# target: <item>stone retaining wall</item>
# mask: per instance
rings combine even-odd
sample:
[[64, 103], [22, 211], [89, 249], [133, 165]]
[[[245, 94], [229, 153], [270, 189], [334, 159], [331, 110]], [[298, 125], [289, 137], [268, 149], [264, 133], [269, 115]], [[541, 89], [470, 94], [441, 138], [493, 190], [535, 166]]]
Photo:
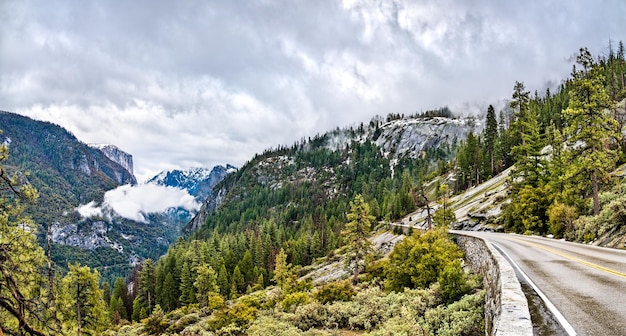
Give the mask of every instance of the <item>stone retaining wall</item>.
[[456, 242], [465, 253], [466, 260], [472, 269], [483, 277], [483, 281], [486, 291], [485, 316], [485, 327], [486, 335], [529, 336], [533, 335], [533, 330], [526, 298], [522, 291], [521, 286], [511, 265], [492, 245], [479, 238], [461, 234], [455, 233]]

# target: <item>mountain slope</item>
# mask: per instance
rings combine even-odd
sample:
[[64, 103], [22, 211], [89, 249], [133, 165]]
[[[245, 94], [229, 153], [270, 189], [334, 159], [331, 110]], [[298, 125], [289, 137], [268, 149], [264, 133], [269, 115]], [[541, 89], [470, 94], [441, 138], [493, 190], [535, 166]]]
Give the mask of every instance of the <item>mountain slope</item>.
[[11, 169], [30, 173], [28, 179], [39, 191], [40, 196], [37, 208], [30, 211], [37, 223], [42, 224], [60, 219], [63, 211], [77, 207], [81, 203], [102, 199], [104, 192], [123, 184], [134, 183], [134, 177], [123, 167], [109, 159], [100, 151], [81, 142], [73, 135], [59, 126], [46, 122], [36, 121], [26, 117], [7, 112], [0, 112], [0, 128], [3, 132], [0, 136], [0, 140], [8, 144], [10, 153], [7, 165]]
[[[213, 212], [224, 203], [244, 201], [252, 188], [267, 189], [270, 194], [284, 189], [297, 188], [304, 184], [313, 186], [320, 195], [316, 199], [331, 199], [337, 196], [345, 197], [359, 191], [364, 180], [355, 181], [355, 175], [367, 171], [373, 174], [371, 178], [380, 181], [385, 178], [391, 178], [397, 165], [401, 169], [417, 170], [411, 159], [423, 158], [427, 165], [451, 153], [453, 146], [464, 139], [471, 132], [479, 132], [482, 125], [473, 118], [463, 119], [440, 117], [396, 117], [385, 120], [378, 117], [366, 125], [335, 130], [295, 144], [291, 147], [281, 147], [256, 156], [236, 173], [229, 176], [214, 188], [213, 192], [205, 201], [198, 213], [184, 230], [189, 233], [201, 228]], [[369, 153], [363, 163], [359, 161], [364, 153]], [[383, 198], [381, 194], [377, 195], [381, 203]], [[371, 166], [378, 160], [377, 166]], [[248, 207], [241, 206], [242, 211]]]
[[[38, 121], [19, 115], [7, 112], [0, 112], [0, 141], [9, 145], [9, 157], [5, 166], [10, 172], [24, 172], [28, 181], [36, 187], [40, 196], [36, 203], [28, 206], [27, 213], [40, 227], [38, 238], [42, 244], [46, 241], [45, 235], [49, 226], [52, 243], [52, 259], [59, 268], [65, 268], [68, 262], [76, 262], [98, 268], [105, 279], [126, 274], [134, 264], [146, 258], [156, 258], [165, 252], [170, 244], [178, 238], [180, 227], [191, 219], [192, 215], [187, 209], [172, 207], [163, 212], [152, 212], [139, 209], [138, 218], [114, 212], [115, 206], [127, 208], [148, 203], [132, 173], [132, 156], [113, 146], [90, 146], [80, 141], [68, 131], [54, 124]], [[177, 200], [185, 195], [194, 203], [193, 197], [177, 189], [163, 188], [151, 193], [157, 203], [172, 193]]]

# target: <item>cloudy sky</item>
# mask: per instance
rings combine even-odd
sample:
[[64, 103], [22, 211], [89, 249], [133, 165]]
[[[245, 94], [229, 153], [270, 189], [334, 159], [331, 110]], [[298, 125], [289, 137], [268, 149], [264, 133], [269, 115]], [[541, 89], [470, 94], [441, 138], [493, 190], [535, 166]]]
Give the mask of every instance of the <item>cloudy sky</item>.
[[582, 45], [596, 54], [608, 52], [608, 40], [626, 40], [626, 2], [622, 0], [572, 1], [431, 0], [318, 0], [146, 1], [2, 0], [0, 4], [0, 108], [62, 125], [86, 143], [111, 143], [133, 154], [138, 178], [145, 179], [161, 170], [230, 163], [239, 166], [265, 148], [288, 143], [337, 127], [368, 120], [376, 114], [409, 113], [447, 105], [461, 113], [469, 106], [480, 106], [509, 97], [515, 80], [524, 81], [528, 88], [542, 90], [550, 83], [557, 83], [571, 71], [571, 58]]

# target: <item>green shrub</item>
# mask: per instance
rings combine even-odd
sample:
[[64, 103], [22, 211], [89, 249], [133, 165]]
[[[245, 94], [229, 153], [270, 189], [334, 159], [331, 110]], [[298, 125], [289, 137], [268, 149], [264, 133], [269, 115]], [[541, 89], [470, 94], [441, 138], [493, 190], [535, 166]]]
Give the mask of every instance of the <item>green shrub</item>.
[[216, 334], [205, 329], [205, 328], [202, 323], [196, 323], [198, 324], [191, 325], [184, 329], [180, 334], [182, 336], [216, 336]]
[[424, 327], [430, 335], [453, 336], [465, 336], [484, 335], [484, 310], [483, 310], [485, 290], [473, 295], [465, 295], [462, 299], [447, 306], [440, 306], [436, 308], [427, 310], [424, 316]]
[[156, 334], [154, 335], [162, 334], [169, 326], [168, 320], [166, 319], [163, 311], [158, 303], [151, 314], [148, 318], [144, 320], [144, 330], [150, 334]]
[[440, 274], [438, 280], [443, 296], [447, 303], [451, 303], [459, 299], [460, 297], [469, 292], [471, 288], [467, 283], [466, 276], [459, 260], [455, 260], [448, 263]]
[[413, 320], [400, 317], [393, 317], [385, 322], [380, 328], [364, 335], [371, 336], [415, 336], [428, 335], [420, 324]]
[[212, 331], [216, 331], [231, 325], [241, 329], [245, 328], [253, 321], [254, 321], [258, 312], [258, 309], [254, 307], [250, 307], [243, 303], [239, 302], [229, 308], [216, 311], [212, 315], [207, 321], [207, 328]]
[[250, 327], [247, 331], [247, 334], [251, 336], [296, 336], [301, 335], [301, 331], [297, 328], [289, 323], [270, 317], [259, 317]]
[[314, 296], [319, 302], [323, 304], [332, 302], [337, 301], [350, 301], [356, 293], [353, 287], [349, 281], [342, 281], [340, 282], [332, 282], [323, 286], [316, 292]]
[[556, 238], [561, 238], [568, 232], [574, 229], [574, 221], [577, 217], [576, 210], [574, 207], [564, 204], [556, 202], [549, 207], [548, 211], [548, 215], [550, 227], [550, 231], [554, 236]]
[[349, 321], [351, 317], [357, 315], [360, 307], [354, 302], [348, 302], [338, 301], [331, 304], [327, 306], [327, 319], [323, 322], [325, 327], [333, 329], [345, 329], [349, 328]]
[[389, 264], [386, 270], [387, 277], [386, 282], [387, 287], [394, 291], [401, 291], [407, 288], [427, 288], [431, 284], [438, 281], [440, 274], [448, 263], [463, 257], [460, 248], [449, 239], [445, 228], [440, 228], [422, 233], [418, 232], [395, 245], [394, 249], [389, 257]]
[[198, 314], [196, 313], [191, 313], [183, 316], [179, 319], [167, 329], [169, 332], [178, 333], [185, 329], [188, 326], [192, 324], [197, 323], [200, 319]]
[[293, 307], [300, 306], [306, 304], [310, 302], [310, 298], [308, 293], [302, 292], [296, 292], [286, 295], [285, 298], [281, 301], [280, 305], [283, 311], [290, 311]]
[[316, 301], [315, 301], [308, 304], [296, 307], [295, 313], [287, 315], [287, 320], [297, 327], [302, 330], [308, 330], [312, 328], [322, 327], [327, 319], [328, 317], [327, 307], [323, 305]]

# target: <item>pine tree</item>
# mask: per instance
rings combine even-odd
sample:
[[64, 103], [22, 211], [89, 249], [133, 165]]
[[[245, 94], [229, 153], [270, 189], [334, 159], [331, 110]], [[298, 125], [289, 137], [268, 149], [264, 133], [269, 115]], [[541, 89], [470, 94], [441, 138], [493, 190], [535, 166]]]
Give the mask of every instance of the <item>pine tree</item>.
[[217, 294], [220, 290], [217, 284], [217, 275], [211, 266], [206, 265], [208, 264], [202, 264], [197, 269], [197, 277], [194, 283], [194, 287], [196, 288], [196, 294], [197, 302], [203, 307], [207, 306], [208, 302], [208, 297], [209, 293], [213, 293]]
[[291, 264], [287, 264], [287, 256], [283, 248], [281, 248], [276, 256], [274, 274], [273, 280], [277, 285], [279, 287], [284, 291], [286, 291], [289, 280], [291, 276]]
[[611, 116], [611, 111], [614, 107], [614, 103], [604, 89], [604, 77], [587, 48], [582, 48], [576, 62], [582, 67], [578, 70], [574, 68], [570, 90], [570, 99], [568, 108], [563, 112], [567, 121], [565, 132], [572, 153], [567, 175], [581, 184], [591, 188], [591, 196], [593, 200], [593, 211], [595, 216], [600, 213], [600, 208], [598, 195], [601, 184], [610, 179], [609, 173], [615, 166], [617, 159], [617, 151], [613, 145], [619, 143], [620, 136], [617, 123]]
[[67, 333], [86, 334], [97, 334], [101, 333], [106, 325], [105, 312], [105, 306], [101, 291], [98, 285], [99, 278], [99, 274], [97, 270], [91, 271], [89, 267], [76, 264], [68, 264], [69, 271], [62, 281], [60, 301], [63, 324], [63, 328]]
[[142, 269], [140, 273], [139, 288], [138, 287], [137, 298], [139, 299], [140, 307], [145, 309], [146, 312], [153, 310], [155, 304], [156, 298], [156, 271], [154, 262], [151, 258], [144, 261]]
[[183, 305], [187, 305], [195, 302], [195, 297], [194, 288], [193, 284], [195, 280], [190, 269], [188, 262], [184, 262], [181, 272], [180, 286], [179, 288], [181, 294], [179, 298], [179, 302]]
[[116, 323], [123, 319], [124, 320], [128, 320], [128, 313], [124, 303], [126, 299], [127, 293], [127, 288], [123, 278], [117, 277], [114, 284], [114, 289], [111, 298], [111, 302], [109, 306], [109, 314]]
[[145, 308], [141, 306], [140, 300], [139, 297], [136, 297], [133, 301], [132, 321], [140, 322], [141, 316], [140, 318], [141, 311], [143, 309], [145, 313]]
[[494, 165], [495, 146], [496, 140], [498, 136], [498, 123], [496, 119], [495, 110], [493, 106], [490, 104], [487, 110], [486, 123], [484, 134], [484, 138], [486, 149], [489, 154], [490, 168], [490, 172], [491, 176], [495, 176], [495, 163]]
[[353, 255], [354, 266], [353, 277], [353, 283], [357, 283], [360, 266], [359, 262], [365, 259], [365, 256], [371, 251], [371, 242], [368, 240], [372, 224], [374, 219], [369, 212], [369, 207], [361, 195], [356, 195], [354, 201], [350, 202], [351, 211], [346, 216], [349, 221], [345, 226], [343, 233], [347, 246], [348, 251]]
[[111, 292], [110, 285], [108, 282], [104, 282], [102, 285], [103, 297], [104, 302], [107, 307], [109, 306], [111, 298]]
[[[24, 334], [43, 335], [50, 326], [41, 323], [38, 318], [41, 314], [40, 310], [43, 305], [41, 298], [45, 289], [40, 285], [46, 282], [40, 274], [45, 261], [44, 251], [37, 244], [35, 236], [36, 228], [32, 220], [24, 216], [24, 203], [35, 202], [38, 196], [37, 192], [32, 186], [16, 176], [9, 176], [2, 163], [8, 159], [8, 148], [6, 143], [0, 143], [0, 334], [3, 330], [6, 334], [19, 335]], [[51, 316], [52, 320], [57, 317]]]
[[512, 173], [512, 179], [514, 184], [518, 190], [524, 185], [529, 185], [533, 187], [537, 187], [543, 175], [543, 171], [545, 164], [540, 152], [543, 146], [541, 139], [536, 108], [529, 108], [529, 92], [525, 90], [524, 83], [516, 82], [513, 95], [513, 100], [511, 103], [511, 107], [517, 110], [516, 115], [516, 119], [513, 125], [513, 129], [521, 141], [518, 145], [513, 146], [512, 151], [516, 161], [514, 170]]
[[240, 270], [244, 277], [244, 281], [246, 286], [252, 284], [254, 279], [253, 271], [254, 269], [254, 264], [252, 259], [252, 255], [250, 251], [251, 250], [246, 250], [245, 254], [244, 254], [243, 258], [238, 265]]
[[220, 267], [218, 272], [218, 276], [217, 283], [219, 287], [220, 291], [220, 294], [224, 297], [228, 298], [229, 296], [230, 284], [228, 278], [228, 273], [225, 267], [223, 260], [222, 260], [220, 264]]
[[231, 292], [231, 296], [234, 294], [245, 293], [245, 281], [244, 277], [239, 268], [239, 266], [235, 266], [235, 269], [233, 270], [232, 281], [232, 287], [230, 288], [234, 288], [236, 289], [236, 293]]
[[178, 306], [178, 299], [177, 295], [176, 295], [178, 291], [176, 289], [177, 287], [174, 281], [173, 275], [168, 272], [163, 283], [162, 293], [160, 297], [163, 304], [163, 308], [167, 311], [170, 311], [174, 309]]

